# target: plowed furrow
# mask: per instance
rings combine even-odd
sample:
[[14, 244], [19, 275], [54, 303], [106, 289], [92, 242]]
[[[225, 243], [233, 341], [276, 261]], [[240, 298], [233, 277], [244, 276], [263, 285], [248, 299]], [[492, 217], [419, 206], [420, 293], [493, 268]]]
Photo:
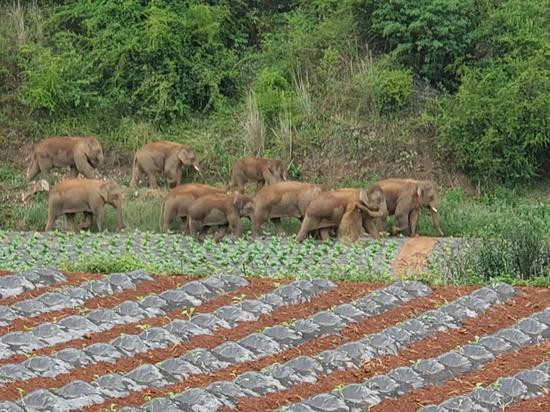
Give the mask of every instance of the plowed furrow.
[[371, 408], [371, 412], [389, 412], [415, 410], [427, 405], [440, 403], [451, 397], [468, 393], [479, 385], [486, 386], [500, 378], [520, 372], [521, 370], [533, 368], [550, 357], [550, 341], [547, 340], [540, 345], [525, 347], [516, 352], [506, 353], [485, 364], [482, 368], [447, 381], [442, 385], [430, 385], [424, 388], [414, 390], [398, 398], [386, 400], [382, 403]]
[[13, 320], [9, 325], [2, 329], [5, 333], [32, 328], [47, 322], [54, 322], [68, 316], [85, 313], [93, 309], [102, 309], [111, 308], [127, 300], [134, 300], [139, 297], [153, 293], [157, 294], [167, 289], [171, 289], [175, 288], [180, 284], [193, 279], [181, 276], [160, 276], [151, 280], [140, 282], [135, 285], [137, 289], [127, 289], [118, 293], [89, 299], [80, 306], [48, 312], [37, 316], [17, 319]]
[[[421, 311], [427, 307], [433, 307], [449, 298], [461, 293], [455, 289], [442, 291], [441, 295], [413, 299], [407, 303], [401, 303], [396, 308], [385, 311], [379, 315], [374, 315], [356, 323], [351, 323], [339, 332], [325, 337], [311, 340], [301, 345], [266, 356], [261, 356], [255, 360], [234, 364], [215, 372], [191, 376], [177, 383], [160, 388], [148, 388], [146, 392], [147, 396], [161, 396], [172, 392], [176, 393], [190, 387], [204, 386], [220, 380], [232, 379], [241, 372], [260, 369], [275, 362], [290, 359], [299, 355], [314, 354], [325, 348], [330, 348], [362, 335], [367, 331], [383, 327], [384, 324], [392, 324], [401, 319], [407, 319], [413, 312]], [[344, 299], [325, 301], [313, 310], [307, 312], [302, 309], [281, 314], [280, 319], [273, 319], [268, 324], [264, 323], [255, 328], [249, 328], [252, 331], [275, 325], [284, 320], [288, 320], [290, 314], [304, 318], [332, 307], [336, 304], [349, 302], [356, 297], [347, 295]], [[136, 392], [123, 399], [124, 405], [138, 405], [143, 402], [144, 392]], [[110, 402], [106, 402], [102, 405], [90, 407], [87, 411], [98, 411], [105, 407]], [[230, 332], [228, 339], [235, 340], [242, 338], [247, 334], [235, 336]], [[357, 288], [353, 289], [357, 292]]]
[[384, 374], [400, 366], [408, 366], [419, 359], [434, 357], [466, 344], [480, 336], [494, 333], [503, 328], [512, 325], [518, 320], [544, 308], [550, 298], [550, 290], [524, 290], [522, 294], [503, 304], [497, 305], [489, 310], [479, 317], [466, 319], [462, 327], [437, 333], [402, 349], [398, 355], [389, 355], [369, 361], [363, 364], [361, 369], [354, 369], [334, 372], [330, 374], [319, 377], [314, 384], [304, 384], [291, 386], [288, 390], [268, 394], [261, 398], [243, 398], [238, 401], [237, 410], [272, 410], [292, 402], [300, 402], [316, 394], [324, 393], [344, 384], [360, 383], [373, 376]]
[[546, 412], [550, 411], [550, 392], [542, 396], [522, 401], [508, 405], [505, 411], [508, 412]]

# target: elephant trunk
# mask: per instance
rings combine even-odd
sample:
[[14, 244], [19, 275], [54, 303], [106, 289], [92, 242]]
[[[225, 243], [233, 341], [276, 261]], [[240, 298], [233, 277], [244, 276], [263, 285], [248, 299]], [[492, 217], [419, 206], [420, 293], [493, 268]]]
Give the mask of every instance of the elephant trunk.
[[444, 236], [444, 232], [442, 230], [440, 226], [437, 208], [431, 204], [430, 209], [432, 217], [432, 222], [433, 226], [437, 231], [440, 236]]
[[377, 210], [374, 210], [370, 209], [362, 204], [358, 204], [357, 207], [362, 210], [366, 212], [371, 218], [382, 218], [387, 216], [388, 214], [387, 206], [385, 202], [383, 202]]
[[113, 205], [116, 211], [117, 225], [117, 230], [119, 231], [125, 228], [125, 226], [123, 220], [122, 206], [121, 206], [120, 202], [118, 202]]

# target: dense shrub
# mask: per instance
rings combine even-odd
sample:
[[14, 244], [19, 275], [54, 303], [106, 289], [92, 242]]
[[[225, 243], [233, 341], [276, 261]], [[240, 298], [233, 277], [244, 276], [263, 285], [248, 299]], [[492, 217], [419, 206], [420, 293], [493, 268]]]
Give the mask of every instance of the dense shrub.
[[456, 67], [468, 58], [474, 46], [474, 31], [483, 13], [483, 2], [471, 0], [356, 0], [354, 4], [364, 37], [372, 42], [374, 35], [382, 40], [378, 46], [382, 50], [389, 50], [403, 62], [413, 68], [417, 74], [428, 79], [434, 84], [441, 83], [446, 86], [454, 86], [456, 78]]

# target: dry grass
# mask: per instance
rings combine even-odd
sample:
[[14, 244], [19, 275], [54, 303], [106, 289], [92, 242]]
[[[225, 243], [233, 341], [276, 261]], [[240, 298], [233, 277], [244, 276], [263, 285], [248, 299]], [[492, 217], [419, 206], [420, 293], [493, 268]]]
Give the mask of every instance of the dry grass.
[[255, 93], [251, 91], [247, 96], [244, 121], [244, 126], [246, 133], [247, 145], [250, 151], [256, 155], [259, 156], [263, 150], [265, 145], [265, 126], [258, 107], [257, 99]]

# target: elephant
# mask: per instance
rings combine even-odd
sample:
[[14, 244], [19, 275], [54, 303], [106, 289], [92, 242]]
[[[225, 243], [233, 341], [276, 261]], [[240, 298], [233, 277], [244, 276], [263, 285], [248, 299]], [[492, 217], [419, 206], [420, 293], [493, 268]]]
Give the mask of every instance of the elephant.
[[158, 188], [156, 174], [163, 173], [167, 180], [169, 187], [173, 188], [180, 184], [181, 178], [182, 166], [188, 166], [192, 167], [203, 177], [195, 154], [191, 146], [168, 141], [155, 141], [147, 144], [137, 150], [133, 160], [132, 177], [129, 186], [134, 188], [138, 183], [143, 173], [146, 174], [149, 182], [149, 187], [153, 189]]
[[273, 184], [277, 182], [284, 181], [288, 179], [287, 171], [282, 162], [279, 160], [266, 159], [257, 157], [248, 157], [239, 160], [234, 164], [231, 173], [229, 185], [230, 190], [237, 188], [240, 193], [244, 194], [245, 184], [249, 182], [256, 183], [256, 193], [265, 185]]
[[432, 224], [440, 236], [445, 236], [439, 224], [437, 205], [438, 205], [438, 198], [435, 183], [430, 181], [422, 181], [411, 179], [388, 179], [377, 182], [383, 191], [387, 202], [389, 215], [395, 215], [397, 222], [397, 226], [392, 226], [392, 235], [395, 236], [399, 233], [408, 231], [411, 237], [417, 236], [416, 230], [417, 226], [420, 208], [425, 208], [430, 209], [432, 217]]
[[81, 212], [85, 214], [86, 222], [78, 228], [88, 227], [92, 222], [92, 217], [95, 217], [99, 232], [103, 230], [105, 218], [104, 204], [109, 204], [116, 210], [117, 220], [117, 230], [124, 230], [124, 225], [122, 213], [122, 189], [119, 184], [113, 181], [106, 181], [87, 179], [66, 179], [54, 185], [49, 194], [48, 203], [48, 218], [45, 231], [48, 231], [52, 229], [55, 222], [62, 214], [66, 214], [68, 226], [72, 230], [76, 230], [74, 222], [75, 214]]
[[236, 238], [241, 237], [242, 231], [241, 217], [249, 217], [253, 212], [253, 199], [246, 195], [241, 194], [237, 192], [229, 192], [206, 195], [197, 199], [188, 209], [188, 218], [190, 235], [196, 236], [203, 228], [217, 226], [222, 228], [221, 236], [217, 236], [216, 240], [222, 237], [225, 233], [227, 225]]
[[77, 177], [79, 173], [83, 174], [86, 178], [90, 179], [94, 178], [94, 170], [104, 161], [104, 156], [102, 148], [98, 141], [95, 137], [53, 137], [43, 140], [34, 146], [30, 164], [27, 170], [26, 176], [29, 181], [40, 172], [47, 178], [52, 167], [70, 167], [70, 177]]
[[[344, 215], [349, 216], [350, 220], [346, 219], [347, 224], [351, 221], [357, 222], [359, 226], [352, 237], [356, 238], [360, 233], [361, 222], [363, 227], [373, 238], [377, 239], [381, 238], [374, 220], [383, 217], [387, 215], [387, 205], [383, 192], [379, 186], [374, 185], [364, 189], [343, 189], [323, 192], [309, 204], [302, 223], [296, 238], [297, 242], [301, 242], [305, 237], [309, 233], [316, 230], [321, 230], [322, 239], [328, 239], [328, 232], [330, 228], [339, 228]], [[339, 230], [339, 237], [345, 237], [347, 234]], [[360, 219], [354, 218], [354, 213], [357, 217], [360, 210]], [[347, 225], [351, 231], [351, 225]]]
[[174, 218], [177, 217], [181, 218], [183, 232], [189, 234], [189, 229], [187, 220], [188, 210], [195, 200], [206, 195], [226, 192], [226, 188], [219, 188], [204, 184], [194, 183], [190, 183], [178, 186], [167, 193], [163, 202], [161, 209], [161, 217], [160, 228], [162, 232], [165, 232]]
[[305, 216], [306, 210], [311, 201], [317, 197], [324, 189], [322, 186], [308, 183], [293, 181], [282, 181], [262, 188], [256, 195], [254, 199], [254, 213], [252, 219], [252, 236], [255, 238], [259, 233], [262, 225], [269, 219], [273, 220], [276, 225], [278, 230], [282, 231], [280, 218], [285, 217], [295, 217], [301, 219]]

